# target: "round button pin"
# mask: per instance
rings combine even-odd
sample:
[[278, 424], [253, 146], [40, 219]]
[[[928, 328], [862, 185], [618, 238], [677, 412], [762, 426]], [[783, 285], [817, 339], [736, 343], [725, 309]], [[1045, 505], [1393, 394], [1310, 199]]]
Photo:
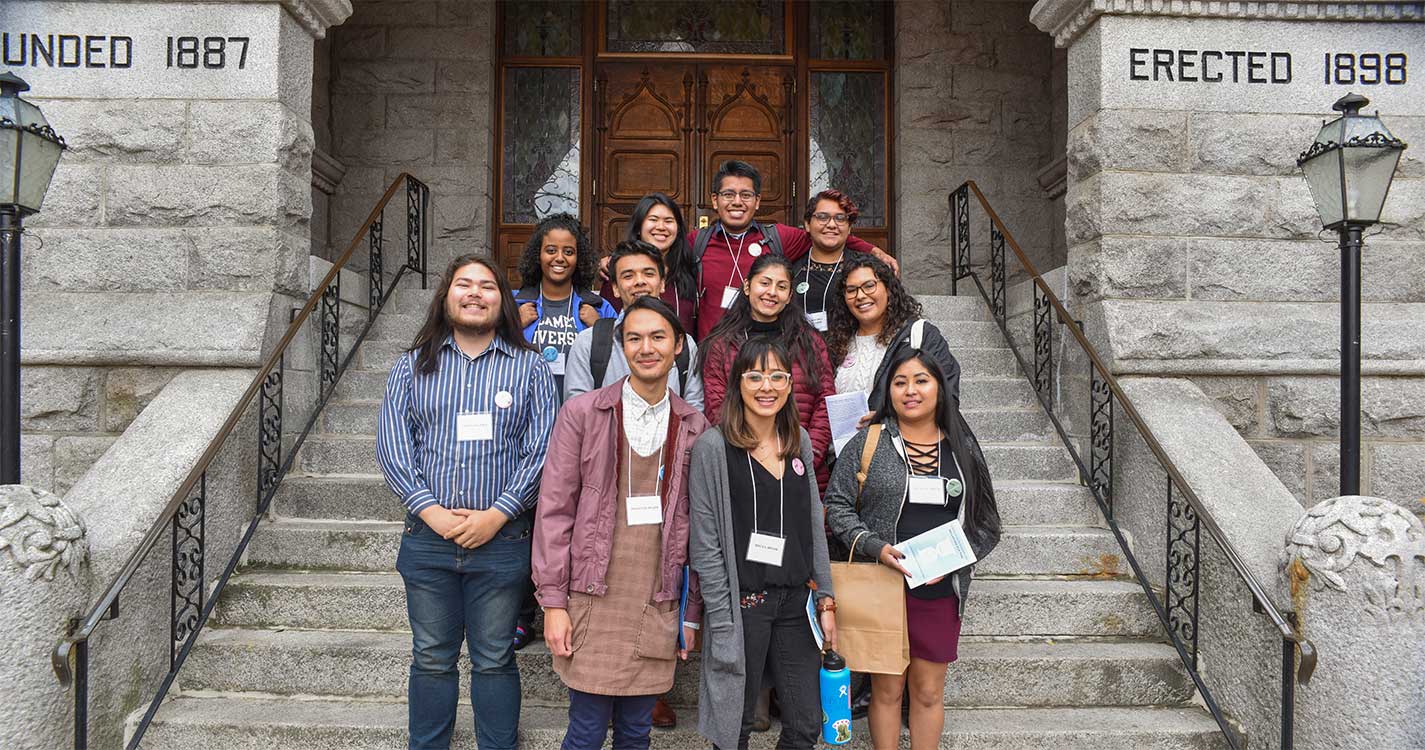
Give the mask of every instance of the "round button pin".
[[799, 294], [806, 294], [809, 289], [809, 283], [805, 281], [798, 283], [795, 291]]
[[960, 496], [963, 490], [962, 482], [958, 479], [952, 478], [947, 480], [946, 484], [947, 488], [947, 494], [951, 497], [956, 497]]
[[804, 475], [805, 471], [805, 466], [800, 458], [794, 458], [792, 461], [792, 467], [797, 475], [800, 476]]
[[558, 352], [557, 348], [551, 345], [552, 346], [546, 346], [542, 351], [542, 355], [545, 361], [550, 362], [557, 360], [558, 356]]
[[501, 390], [495, 396], [495, 404], [500, 408], [509, 408], [513, 402], [513, 398], [511, 393], [507, 391]]
[[753, 242], [748, 246], [748, 251], [752, 257], [756, 257], [760, 256], [762, 252], [762, 246], [757, 242]]

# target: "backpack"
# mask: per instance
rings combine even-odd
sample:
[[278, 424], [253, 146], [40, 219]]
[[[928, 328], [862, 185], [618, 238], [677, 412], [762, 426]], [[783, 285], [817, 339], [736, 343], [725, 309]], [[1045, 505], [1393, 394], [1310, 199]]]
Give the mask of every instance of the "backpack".
[[[601, 318], [593, 326], [593, 339], [591, 347], [590, 360], [591, 373], [596, 387], [604, 387], [604, 380], [611, 357], [614, 340], [615, 319]], [[690, 364], [689, 348], [685, 345], [674, 359], [678, 369], [679, 396], [686, 396], [687, 382]]]
[[[776, 222], [765, 226], [755, 220], [749, 228], [757, 228], [763, 236], [763, 243], [771, 253], [784, 254], [779, 234], [776, 230]], [[713, 232], [719, 227], [720, 223], [715, 223], [707, 227], [700, 228], [695, 238], [692, 250], [692, 257], [695, 264], [700, 263]]]
[[[531, 286], [520, 289], [515, 296], [516, 304], [533, 303], [537, 302], [540, 296], [540, 291], [538, 287]], [[600, 295], [591, 291], [578, 291], [580, 305], [589, 305], [600, 311], [605, 301]], [[578, 313], [576, 309], [573, 316], [578, 320]]]

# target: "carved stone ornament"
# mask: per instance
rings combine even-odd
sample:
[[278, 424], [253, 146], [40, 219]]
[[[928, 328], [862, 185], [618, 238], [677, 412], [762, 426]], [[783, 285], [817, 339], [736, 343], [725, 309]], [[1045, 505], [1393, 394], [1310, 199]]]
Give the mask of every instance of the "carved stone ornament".
[[1101, 15], [1162, 16], [1253, 20], [1415, 22], [1425, 19], [1425, 9], [1420, 2], [1382, 2], [1374, 0], [1357, 0], [1349, 2], [1313, 0], [1301, 1], [1264, 2], [1259, 0], [1038, 0], [1031, 10], [1030, 19], [1039, 29], [1054, 36], [1057, 47], [1067, 47]]
[[21, 485], [0, 486], [0, 557], [21, 569], [29, 580], [52, 580], [59, 569], [63, 568], [72, 576], [77, 577], [88, 553], [86, 534], [82, 521], [55, 494]]
[[1371, 497], [1347, 496], [1324, 501], [1309, 509], [1289, 533], [1282, 561], [1296, 599], [1305, 595], [1304, 587], [1350, 594], [1351, 581], [1363, 584], [1359, 593], [1364, 618], [1381, 625], [1399, 622], [1425, 620], [1425, 524], [1414, 514], [1389, 501]]

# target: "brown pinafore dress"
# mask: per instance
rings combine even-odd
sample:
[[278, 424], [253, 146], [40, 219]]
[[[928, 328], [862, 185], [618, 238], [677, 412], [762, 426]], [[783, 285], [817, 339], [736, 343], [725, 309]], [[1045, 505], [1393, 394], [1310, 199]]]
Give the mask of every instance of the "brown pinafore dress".
[[622, 460], [631, 457], [631, 463], [621, 460], [610, 558], [605, 581], [608, 590], [603, 597], [570, 591], [568, 608], [572, 623], [572, 657], [553, 657], [554, 669], [568, 687], [587, 693], [612, 696], [662, 694], [673, 686], [676, 651], [678, 601], [654, 603], [653, 598], [659, 584], [662, 524], [630, 525], [626, 522], [630, 472], [634, 494], [652, 494], [658, 482], [660, 458], [666, 463], [672, 459], [666, 448], [645, 458], [631, 451], [621, 428], [618, 450]]

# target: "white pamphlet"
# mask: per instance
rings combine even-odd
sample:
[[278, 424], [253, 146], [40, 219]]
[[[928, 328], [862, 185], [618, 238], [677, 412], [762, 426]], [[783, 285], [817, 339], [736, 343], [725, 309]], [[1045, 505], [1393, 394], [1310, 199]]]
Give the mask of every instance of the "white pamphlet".
[[906, 556], [899, 563], [912, 574], [906, 581], [911, 588], [916, 588], [928, 582], [976, 562], [977, 558], [964, 533], [959, 520], [956, 519], [893, 546]]
[[858, 433], [858, 422], [869, 411], [867, 391], [854, 391], [826, 396], [827, 413], [836, 453], [839, 455], [847, 442]]

